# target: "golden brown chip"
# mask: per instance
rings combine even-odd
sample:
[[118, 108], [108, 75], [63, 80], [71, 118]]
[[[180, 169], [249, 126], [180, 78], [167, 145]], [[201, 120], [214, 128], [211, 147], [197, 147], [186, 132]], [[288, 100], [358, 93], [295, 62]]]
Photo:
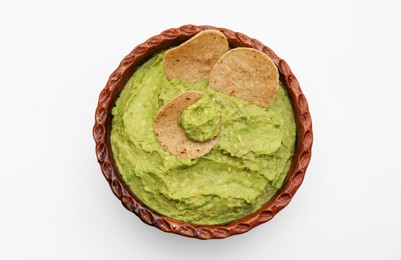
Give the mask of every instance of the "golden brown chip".
[[217, 137], [213, 139], [203, 142], [194, 142], [187, 138], [183, 129], [179, 124], [179, 117], [182, 111], [186, 109], [189, 106], [197, 102], [203, 93], [198, 91], [188, 91], [178, 96], [160, 109], [155, 120], [154, 126], [154, 130], [157, 138], [164, 150], [176, 156], [186, 158], [197, 158], [206, 154], [217, 144]]
[[211, 71], [213, 67], [220, 57], [228, 51], [228, 41], [224, 34], [216, 30], [207, 30], [199, 33], [179, 46], [169, 50], [165, 53], [164, 60], [164, 68], [167, 75], [168, 79], [176, 78], [184, 82], [194, 82], [203, 79], [208, 79]]
[[279, 77], [277, 68], [272, 60], [266, 55], [260, 51], [250, 48], [239, 47], [231, 50], [221, 57], [214, 67], [210, 74], [209, 85], [212, 88], [220, 92], [246, 100], [264, 108], [269, 107], [274, 101], [278, 93]]

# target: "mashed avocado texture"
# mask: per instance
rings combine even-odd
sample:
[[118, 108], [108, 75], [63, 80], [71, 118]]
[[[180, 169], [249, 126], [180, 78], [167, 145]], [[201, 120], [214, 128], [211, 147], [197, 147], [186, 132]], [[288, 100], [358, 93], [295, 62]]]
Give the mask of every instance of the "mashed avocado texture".
[[216, 105], [213, 99], [206, 95], [203, 95], [196, 103], [190, 106], [182, 112], [179, 121], [180, 124], [189, 139], [195, 141], [205, 141], [209, 140], [213, 138], [218, 134], [219, 128], [220, 110], [218, 105]]
[[[160, 213], [178, 220], [207, 225], [226, 223], [248, 215], [263, 206], [277, 191], [282, 185], [290, 167], [296, 140], [296, 129], [293, 109], [284, 87], [280, 84], [278, 96], [271, 107], [264, 109], [247, 101], [218, 92], [208, 87], [208, 80], [203, 80], [192, 83], [184, 83], [174, 79], [168, 80], [163, 68], [163, 59], [164, 53], [160, 53], [149, 60], [140, 67], [129, 80], [117, 100], [112, 112], [111, 146], [117, 166], [124, 180], [130, 188], [147, 206]], [[195, 159], [179, 158], [163, 150], [154, 133], [153, 124], [159, 109], [178, 95], [189, 90], [197, 90], [205, 93], [198, 102], [189, 107], [181, 114], [180, 123], [189, 138], [197, 141], [208, 140], [218, 135], [218, 144], [205, 156]]]

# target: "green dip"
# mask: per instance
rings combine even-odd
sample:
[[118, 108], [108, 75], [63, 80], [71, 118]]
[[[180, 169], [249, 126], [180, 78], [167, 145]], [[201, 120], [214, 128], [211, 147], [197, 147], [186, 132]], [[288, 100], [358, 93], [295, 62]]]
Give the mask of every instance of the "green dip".
[[[296, 129], [293, 108], [284, 88], [280, 82], [278, 97], [270, 108], [264, 109], [247, 101], [220, 93], [209, 88], [207, 79], [192, 83], [184, 83], [177, 80], [169, 81], [166, 77], [163, 66], [163, 52], [149, 60], [136, 70], [123, 89], [112, 111], [113, 116], [111, 135], [111, 146], [117, 166], [125, 182], [140, 200], [155, 211], [175, 219], [197, 224], [209, 225], [226, 223], [243, 217], [261, 208], [278, 190], [282, 185], [290, 167], [296, 140]], [[196, 159], [179, 158], [163, 150], [155, 135], [153, 126], [156, 115], [160, 108], [180, 94], [190, 90], [201, 91], [205, 93], [198, 102], [188, 108], [181, 114], [180, 121], [190, 139], [199, 140], [213, 138], [218, 127], [218, 143], [208, 154]], [[211, 111], [202, 117], [198, 107], [207, 108]], [[200, 131], [196, 130], [196, 122], [191, 121], [191, 116], [198, 118]]]
[[200, 99], [194, 104], [185, 109], [181, 114], [179, 121], [180, 125], [185, 131], [186, 135], [190, 140], [197, 141], [206, 141], [211, 139], [215, 137], [219, 130], [220, 110], [218, 105], [216, 105], [213, 99], [206, 95], [202, 95]]

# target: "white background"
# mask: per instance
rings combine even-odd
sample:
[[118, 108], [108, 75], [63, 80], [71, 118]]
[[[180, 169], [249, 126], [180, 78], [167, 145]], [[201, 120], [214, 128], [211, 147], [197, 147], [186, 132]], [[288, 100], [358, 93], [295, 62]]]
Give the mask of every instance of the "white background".
[[[0, 1], [0, 185], [0, 259], [305, 259], [401, 259], [401, 137], [401, 86], [400, 82], [401, 38], [401, 4], [400, 0], [364, 1], [199, 1], [191, 3], [187, 1], [5, 1]], [[225, 27], [258, 39], [286, 60], [297, 77], [310, 105], [314, 131], [313, 157], [303, 184], [290, 204], [272, 220], [244, 234], [221, 240], [202, 241], [165, 233], [144, 224], [133, 214], [127, 211], [112, 193], [97, 164], [94, 141], [91, 134], [98, 95], [121, 59], [137, 45], [166, 29], [190, 23]]]

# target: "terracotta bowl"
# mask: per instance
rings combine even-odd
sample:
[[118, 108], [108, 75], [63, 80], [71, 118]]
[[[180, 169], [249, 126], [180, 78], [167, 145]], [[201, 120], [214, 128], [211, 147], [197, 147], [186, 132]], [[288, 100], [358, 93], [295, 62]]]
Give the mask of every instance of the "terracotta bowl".
[[[111, 75], [105, 87], [100, 93], [95, 116], [95, 124], [93, 130], [93, 136], [96, 143], [96, 155], [102, 171], [113, 192], [126, 208], [137, 215], [144, 223], [154, 226], [163, 231], [200, 239], [213, 239], [222, 238], [247, 232], [256, 226], [270, 220], [282, 209], [287, 206], [303, 181], [306, 169], [310, 161], [313, 138], [311, 117], [309, 111], [307, 101], [300, 88], [299, 83], [286, 62], [280, 58], [269, 48], [260, 42], [245, 35], [228, 29], [209, 26], [202, 26], [186, 25], [181, 27], [169, 29], [149, 39], [136, 47], [123, 59], [118, 67]], [[254, 213], [243, 218], [224, 225], [197, 225], [176, 220], [158, 213], [144, 205], [128, 187], [123, 180], [115, 163], [110, 143], [110, 134], [112, 117], [111, 110], [117, 98], [128, 80], [137, 68], [156, 53], [170, 47], [179, 45], [201, 31], [207, 29], [216, 29], [222, 32], [227, 38], [231, 47], [250, 47], [262, 51], [272, 59], [278, 68], [280, 75], [280, 79], [285, 85], [294, 108], [297, 127], [297, 139], [295, 153], [289, 173], [282, 187], [273, 198], [266, 203], [263, 207]]]

